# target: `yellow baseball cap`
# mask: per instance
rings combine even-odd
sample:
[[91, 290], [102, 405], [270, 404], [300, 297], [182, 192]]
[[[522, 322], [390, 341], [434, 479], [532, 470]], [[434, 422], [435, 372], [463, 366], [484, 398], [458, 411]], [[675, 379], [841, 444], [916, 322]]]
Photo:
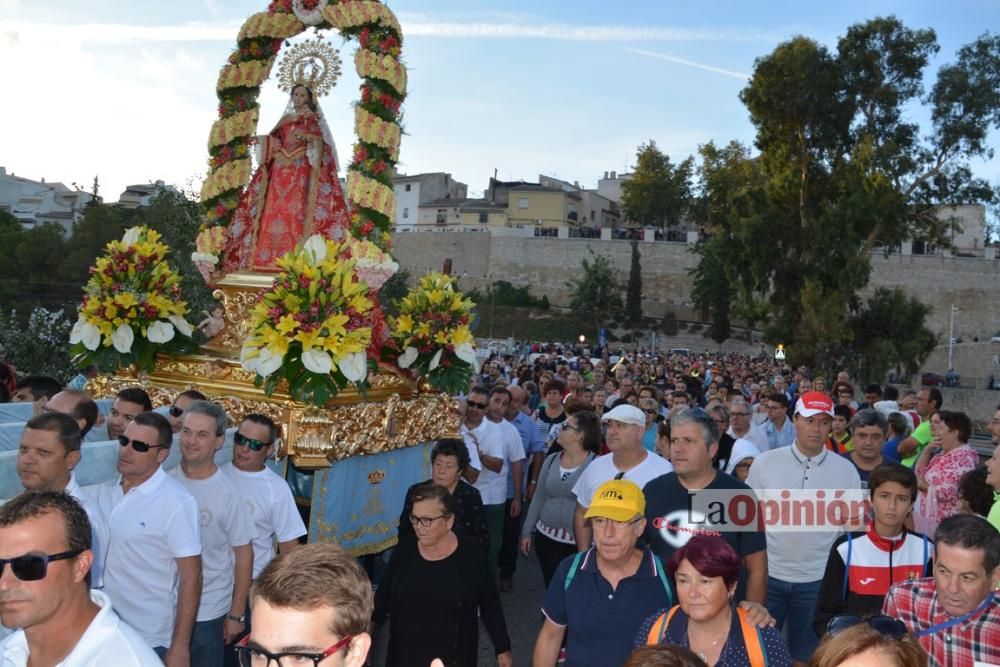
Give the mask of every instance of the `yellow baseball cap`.
[[641, 489], [633, 482], [621, 479], [609, 481], [600, 486], [594, 495], [584, 518], [601, 517], [618, 521], [629, 521], [644, 514], [645, 508], [645, 498]]

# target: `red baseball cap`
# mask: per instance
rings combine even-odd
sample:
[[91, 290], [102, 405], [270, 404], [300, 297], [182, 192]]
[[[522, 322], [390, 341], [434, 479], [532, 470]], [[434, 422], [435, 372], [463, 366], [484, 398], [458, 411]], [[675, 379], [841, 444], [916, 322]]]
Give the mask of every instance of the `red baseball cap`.
[[822, 413], [826, 414], [832, 417], [834, 406], [831, 397], [822, 392], [811, 391], [804, 394], [797, 400], [795, 407], [795, 413], [806, 417], [810, 417]]

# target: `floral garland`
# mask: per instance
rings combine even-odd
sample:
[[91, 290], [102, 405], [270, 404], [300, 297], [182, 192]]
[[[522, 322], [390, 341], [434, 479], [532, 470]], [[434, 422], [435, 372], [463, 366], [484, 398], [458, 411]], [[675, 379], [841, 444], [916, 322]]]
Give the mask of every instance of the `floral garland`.
[[[272, 0], [267, 11], [253, 15], [241, 26], [236, 47], [218, 78], [219, 117], [211, 129], [209, 141], [209, 172], [200, 192], [205, 217], [197, 244], [201, 260], [199, 269], [209, 274], [224, 246], [200, 236], [213, 234], [211, 227], [227, 227], [239, 202], [240, 193], [251, 177], [249, 149], [253, 141], [259, 110], [257, 102], [261, 83], [266, 80], [284, 41], [299, 34], [311, 26], [338, 29], [345, 38], [357, 38], [360, 45], [355, 55], [355, 66], [363, 82], [354, 125], [358, 140], [349, 169], [347, 195], [352, 207], [351, 233], [384, 249], [390, 245], [389, 232], [395, 212], [395, 197], [390, 178], [399, 156], [401, 105], [406, 95], [406, 69], [400, 60], [402, 35], [396, 16], [378, 0]], [[205, 254], [214, 254], [214, 261], [205, 260]]]
[[155, 364], [155, 354], [161, 350], [176, 353], [194, 350], [192, 325], [185, 320], [187, 305], [181, 298], [180, 277], [164, 260], [170, 249], [161, 241], [160, 233], [145, 227], [133, 227], [126, 231], [121, 241], [112, 241], [106, 247], [106, 254], [99, 258], [91, 269], [91, 276], [84, 288], [85, 296], [70, 338], [75, 363], [82, 367], [96, 363], [103, 367], [120, 367], [133, 364], [141, 371], [151, 371]]
[[426, 376], [432, 385], [445, 392], [455, 394], [467, 389], [469, 381], [478, 368], [470, 322], [473, 303], [454, 288], [454, 278], [438, 272], [431, 272], [422, 277], [417, 287], [411, 290], [398, 304], [398, 316], [389, 320], [393, 339], [401, 352], [395, 360], [399, 367], [413, 369], [417, 374]]
[[242, 347], [241, 360], [244, 369], [255, 372], [257, 386], [263, 385], [266, 395], [272, 395], [281, 380], [287, 381], [290, 395], [296, 400], [322, 406], [349, 383], [354, 383], [363, 389], [368, 370], [367, 349], [372, 339], [371, 319], [375, 305], [369, 297], [370, 288], [355, 273], [355, 260], [346, 257], [349, 247], [315, 234], [302, 245], [278, 260], [277, 264], [281, 271], [271, 289], [261, 295], [251, 314], [250, 335]]

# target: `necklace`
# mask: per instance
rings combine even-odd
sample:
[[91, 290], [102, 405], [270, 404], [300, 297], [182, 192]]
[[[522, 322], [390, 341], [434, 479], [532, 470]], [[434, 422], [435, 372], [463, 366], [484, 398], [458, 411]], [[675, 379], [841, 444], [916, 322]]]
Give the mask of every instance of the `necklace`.
[[[700, 650], [695, 650], [692, 638], [691, 627], [689, 623], [687, 634], [687, 640], [688, 646], [703, 662], [708, 663], [707, 653], [713, 650], [715, 647], [728, 638], [729, 634], [728, 628], [723, 635]], [[722, 658], [725, 654], [726, 644], [723, 648], [718, 661], [714, 664], [718, 664], [722, 662]]]

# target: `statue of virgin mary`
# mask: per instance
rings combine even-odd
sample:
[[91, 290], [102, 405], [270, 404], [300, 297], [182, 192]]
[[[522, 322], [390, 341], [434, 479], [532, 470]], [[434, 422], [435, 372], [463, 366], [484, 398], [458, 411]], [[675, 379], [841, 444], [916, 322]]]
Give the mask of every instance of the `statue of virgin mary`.
[[259, 164], [240, 200], [227, 231], [228, 237], [222, 258], [222, 272], [252, 271], [275, 272], [276, 260], [314, 233], [333, 239], [341, 239], [350, 227], [350, 217], [338, 176], [337, 154], [332, 136], [317, 100], [318, 95], [328, 91], [339, 72], [339, 59], [334, 51], [325, 45], [318, 44], [303, 56], [302, 51], [289, 53], [281, 68], [281, 89], [290, 91], [290, 98], [284, 114], [268, 135], [258, 137]]

